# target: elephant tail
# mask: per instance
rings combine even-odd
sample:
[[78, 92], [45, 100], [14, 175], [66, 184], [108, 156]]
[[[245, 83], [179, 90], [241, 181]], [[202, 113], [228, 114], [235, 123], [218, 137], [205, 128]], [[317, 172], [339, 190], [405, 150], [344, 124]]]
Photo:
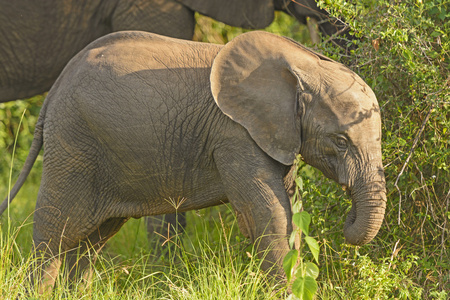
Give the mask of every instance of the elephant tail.
[[43, 115], [42, 112], [37, 123], [35, 129], [34, 137], [31, 146], [30, 151], [27, 157], [24, 165], [20, 173], [19, 177], [17, 181], [11, 190], [8, 195], [0, 205], [0, 217], [17, 194], [24, 183], [31, 170], [42, 147], [43, 143]]

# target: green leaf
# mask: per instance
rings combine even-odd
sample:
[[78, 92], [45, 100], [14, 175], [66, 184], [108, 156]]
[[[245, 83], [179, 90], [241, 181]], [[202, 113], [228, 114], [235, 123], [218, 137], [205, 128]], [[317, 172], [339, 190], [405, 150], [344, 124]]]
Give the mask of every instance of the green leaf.
[[296, 230], [292, 231], [292, 232], [289, 238], [289, 245], [291, 249], [294, 247], [294, 244], [298, 233], [297, 230]]
[[290, 281], [292, 277], [295, 266], [297, 262], [298, 256], [298, 251], [294, 249], [288, 252], [284, 258], [283, 263], [283, 268], [286, 274], [288, 282], [289, 281]]
[[294, 214], [293, 219], [294, 224], [297, 226], [307, 235], [309, 234], [309, 226], [311, 221], [311, 217], [308, 212], [304, 211], [302, 211], [302, 212]]
[[300, 211], [302, 208], [302, 201], [295, 201], [293, 205], [293, 210], [294, 214], [300, 212]]
[[303, 189], [303, 181], [302, 177], [297, 177], [295, 180], [295, 182], [299, 190], [302, 191]]
[[310, 250], [313, 255], [316, 262], [318, 263], [318, 258], [320, 250], [318, 242], [313, 238], [308, 236], [306, 236], [305, 239], [306, 243], [307, 243]]
[[292, 291], [294, 295], [303, 300], [311, 300], [315, 294], [318, 288], [317, 283], [315, 279], [309, 276], [304, 276], [306, 277], [298, 277], [294, 282], [292, 286]]
[[437, 37], [441, 35], [442, 33], [438, 31], [433, 31], [435, 32], [431, 33], [432, 38], [433, 37]]
[[313, 277], [311, 278], [317, 279], [317, 278], [319, 274], [319, 269], [317, 265], [311, 262], [307, 262], [305, 265], [305, 275], [308, 276]]

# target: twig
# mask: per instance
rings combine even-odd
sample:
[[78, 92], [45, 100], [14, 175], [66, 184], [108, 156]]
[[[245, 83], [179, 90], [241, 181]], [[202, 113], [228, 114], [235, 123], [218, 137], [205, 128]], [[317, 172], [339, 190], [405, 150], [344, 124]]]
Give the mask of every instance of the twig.
[[394, 185], [396, 188], [399, 194], [399, 198], [398, 217], [398, 225], [400, 225], [401, 221], [401, 207], [402, 197], [400, 188], [398, 186], [398, 182], [410, 160], [412, 156], [417, 145], [419, 139], [430, 117], [432, 109], [434, 108], [434, 104], [431, 104], [430, 108], [421, 126], [417, 135], [416, 136], [407, 158], [404, 164], [403, 165], [401, 170], [395, 181]]
[[400, 247], [400, 250], [399, 248], [397, 252], [397, 247], [400, 241], [400, 239], [398, 240], [397, 241], [394, 246], [390, 260], [390, 262], [388, 268], [389, 269], [390, 269], [394, 258], [396, 256], [403, 246]]
[[426, 252], [424, 236], [423, 229], [424, 224], [427, 218], [428, 211], [429, 207], [429, 203], [427, 201], [426, 203], [426, 209], [424, 217], [423, 216], [423, 221], [420, 226], [420, 237], [421, 237], [423, 253], [424, 257], [426, 256]]
[[338, 36], [350, 27], [346, 25], [347, 26], [345, 26], [336, 32], [326, 40], [323, 43], [325, 44], [331, 41], [336, 37]]
[[435, 212], [432, 201], [431, 200], [430, 193], [426, 182], [425, 181], [423, 174], [418, 166], [416, 162], [414, 162], [416, 169], [420, 174], [420, 181], [421, 185], [417, 190], [423, 189], [425, 191], [427, 198], [428, 201], [430, 205], [430, 211], [434, 221], [437, 221], [438, 219], [438, 218]]
[[[448, 218], [444, 218], [444, 223], [442, 231], [441, 241], [442, 245], [441, 250], [441, 261], [442, 263], [443, 252], [446, 251], [445, 246], [445, 233], [446, 229], [447, 221]], [[450, 197], [450, 188], [446, 196], [446, 211], [444, 215], [445, 216], [449, 215], [448, 214], [449, 205]]]

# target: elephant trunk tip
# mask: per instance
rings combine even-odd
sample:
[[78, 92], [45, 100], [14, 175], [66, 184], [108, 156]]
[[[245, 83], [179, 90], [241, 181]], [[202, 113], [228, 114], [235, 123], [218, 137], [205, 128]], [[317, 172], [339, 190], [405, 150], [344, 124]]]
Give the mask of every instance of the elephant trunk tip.
[[348, 215], [344, 225], [344, 235], [347, 243], [358, 246], [361, 246], [370, 242], [377, 234], [382, 224], [386, 207], [386, 203], [385, 198], [383, 199], [363, 201], [366, 203], [354, 203]]
[[379, 230], [379, 228], [370, 230], [370, 232], [366, 233], [359, 233], [353, 230], [349, 227], [345, 228], [344, 229], [344, 234], [346, 242], [346, 243], [357, 246], [362, 246], [370, 242], [377, 234]]

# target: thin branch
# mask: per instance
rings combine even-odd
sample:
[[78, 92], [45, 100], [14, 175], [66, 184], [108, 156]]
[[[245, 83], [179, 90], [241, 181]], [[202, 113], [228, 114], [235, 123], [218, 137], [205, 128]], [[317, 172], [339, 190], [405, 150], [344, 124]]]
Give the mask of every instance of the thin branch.
[[430, 108], [421, 126], [417, 135], [416, 136], [407, 158], [404, 164], [403, 165], [401, 170], [395, 181], [394, 185], [396, 188], [399, 194], [399, 198], [398, 217], [398, 225], [400, 225], [401, 221], [401, 209], [402, 197], [400, 188], [398, 186], [398, 182], [410, 160], [413, 154], [418, 142], [421, 135], [430, 117], [432, 109], [434, 108], [434, 104], [431, 104]]
[[[447, 221], [448, 218], [445, 217], [444, 219], [444, 223], [442, 231], [441, 241], [442, 245], [441, 250], [441, 256], [440, 254], [441, 261], [442, 263], [442, 260], [444, 252], [446, 252], [445, 243], [445, 233], [446, 229]], [[447, 216], [448, 215], [450, 196], [450, 188], [447, 194], [445, 202], [446, 202], [446, 211], [444, 215], [444, 216]]]
[[394, 246], [390, 260], [390, 262], [388, 268], [389, 269], [390, 269], [393, 261], [394, 257], [396, 257], [398, 253], [401, 249], [404, 246], [401, 246], [397, 251], [397, 247], [400, 241], [400, 239], [398, 240], [397, 241]]
[[342, 33], [349, 28], [350, 28], [350, 27], [346, 25], [347, 26], [345, 26], [336, 32], [332, 35], [326, 40], [323, 43], [325, 44], [331, 41], [337, 37]]

